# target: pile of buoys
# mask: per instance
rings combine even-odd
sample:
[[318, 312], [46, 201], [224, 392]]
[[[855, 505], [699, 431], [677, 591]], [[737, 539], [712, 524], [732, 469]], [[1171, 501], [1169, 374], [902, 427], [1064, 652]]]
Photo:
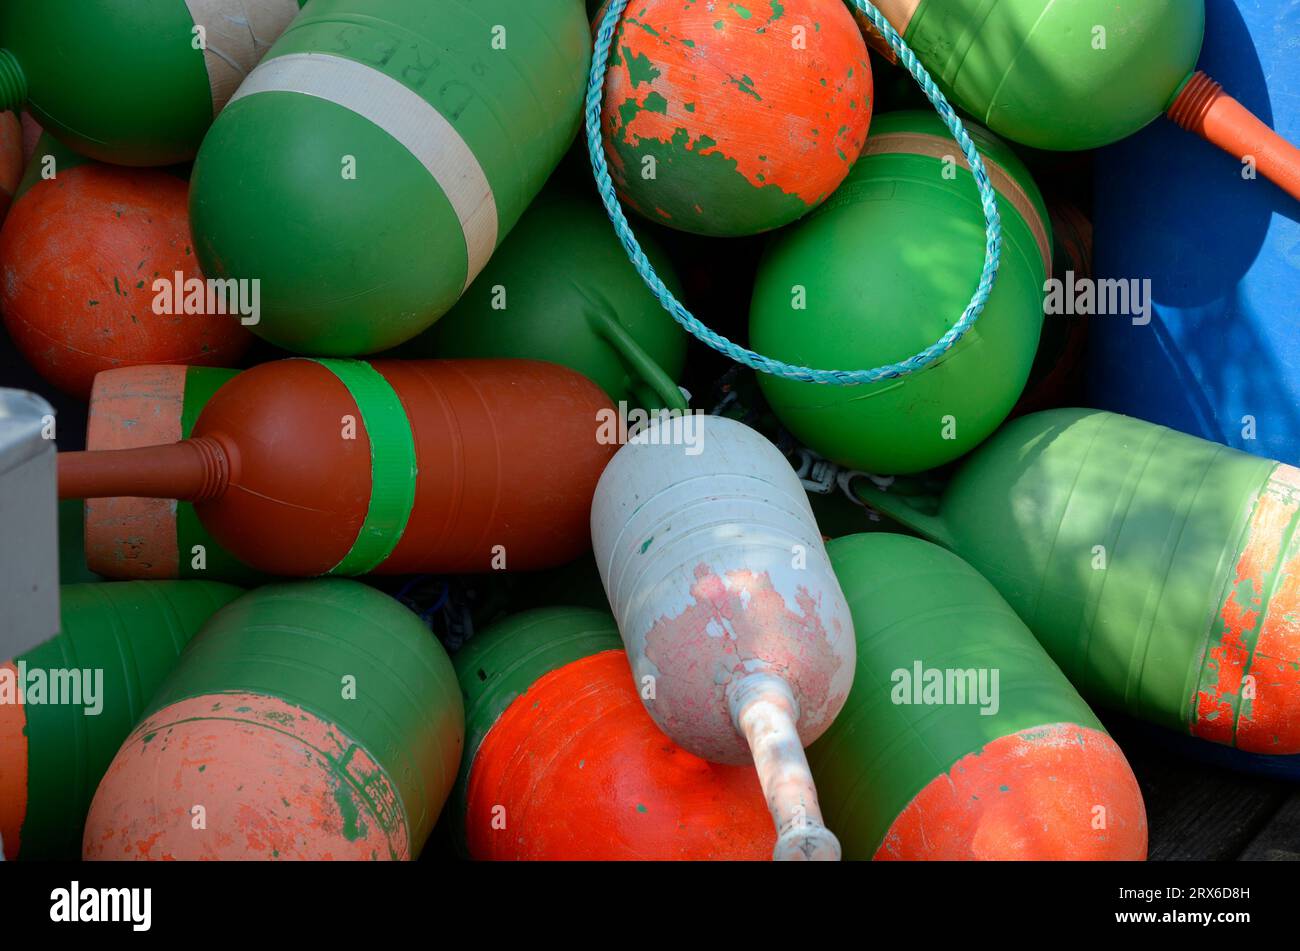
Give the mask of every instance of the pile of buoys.
[[[537, 358], [571, 367], [600, 385], [613, 401], [634, 407], [686, 409], [686, 403], [676, 384], [686, 364], [686, 337], [636, 275], [600, 207], [592, 200], [552, 185], [536, 200], [480, 276], [456, 306], [432, 328], [398, 352], [403, 356], [454, 358]], [[679, 286], [665, 254], [649, 239], [643, 243], [661, 276], [675, 291]]]
[[457, 833], [470, 857], [482, 860], [756, 860], [770, 858], [776, 836], [753, 769], [707, 762], [666, 739], [641, 705], [613, 618], [607, 612], [580, 608], [545, 608], [517, 614], [479, 635], [456, 655], [455, 664], [466, 701], [466, 750], [456, 796]]
[[210, 277], [261, 280], [262, 320], [254, 329], [261, 337], [295, 352], [329, 356], [359, 356], [394, 347], [424, 330], [454, 305], [542, 187], [576, 134], [588, 56], [587, 22], [580, 3], [564, 0], [313, 0], [252, 72], [214, 124], [195, 162], [191, 204], [198, 261]]
[[135, 582], [131, 583], [65, 585], [60, 592], [62, 631], [57, 638], [0, 666], [0, 830], [6, 858], [68, 859], [79, 855], [82, 825], [97, 785], [123, 741], [189, 641], [213, 613], [243, 593], [233, 586], [204, 582]]
[[620, 450], [601, 477], [591, 512], [592, 535], [597, 562], [646, 709], [666, 734], [689, 752], [715, 763], [754, 763], [777, 830], [775, 859], [839, 859], [840, 846], [823, 822], [803, 749], [828, 728], [846, 699], [855, 668], [852, 623], [802, 486], [780, 451], [754, 430], [726, 418], [685, 416], [657, 420]]
[[[220, 546], [203, 525], [190, 502], [148, 498], [120, 497], [85, 499], [84, 546], [88, 568], [108, 579], [197, 578], [248, 583], [260, 578]], [[165, 445], [189, 438], [203, 408], [221, 386], [238, 375], [238, 371], [213, 367], [141, 365], [97, 373], [91, 395], [86, 441], [88, 451], [116, 450]]]
[[299, 577], [431, 571], [462, 572], [546, 567], [568, 562], [588, 548], [587, 516], [598, 476], [617, 446], [602, 441], [598, 421], [609, 399], [588, 379], [558, 365], [529, 361], [356, 361], [292, 359], [259, 365], [222, 387], [205, 406], [187, 439], [169, 446], [60, 454], [60, 496], [75, 498], [147, 497], [193, 501], [201, 523], [224, 548], [248, 565], [270, 574]]
[[605, 145], [621, 198], [647, 218], [683, 231], [722, 236], [753, 234], [789, 224], [823, 202], [845, 178], [864, 145], [872, 118], [873, 86], [866, 45], [842, 0], [758, 0], [744, 4], [681, 3], [676, 0], [642, 0], [627, 8], [615, 31], [602, 116]]
[[908, 860], [978, 860], [1145, 859], [1147, 844], [1146, 815], [1139, 788], [1123, 753], [1008, 605], [984, 578], [954, 555], [922, 540], [891, 534], [846, 536], [829, 544], [830, 557], [848, 599], [857, 638], [857, 667], [852, 694], [839, 718], [808, 752], [825, 813], [843, 843], [846, 858]]
[[404, 860], [417, 858], [453, 785], [463, 742], [463, 708], [453, 669], [445, 652], [408, 610], [381, 593], [356, 582], [332, 579], [261, 588], [221, 610], [192, 642], [118, 752], [97, 791], [86, 822], [83, 853], [86, 859], [319, 859]]
[[[761, 264], [751, 307], [750, 336], [757, 351], [792, 364], [819, 367], [872, 367], [908, 357], [942, 336], [961, 313], [979, 276], [984, 253], [984, 215], [969, 171], [938, 117], [931, 114], [903, 112], [878, 116], [862, 159], [822, 210], [775, 239]], [[1028, 171], [1008, 146], [969, 125], [998, 195], [1004, 238], [1002, 265], [992, 296], [974, 329], [940, 361], [904, 377], [848, 388], [761, 375], [759, 383], [777, 415], [796, 437], [827, 458], [850, 467], [883, 474], [913, 473], [952, 461], [984, 440], [1006, 417], [1021, 394], [1033, 362], [1043, 317], [1042, 289], [1051, 269], [1051, 226], [1047, 210]]]
[[0, 231], [0, 313], [14, 342], [32, 366], [57, 387], [79, 397], [87, 398], [98, 371], [139, 363], [226, 364], [236, 363], [252, 338], [236, 314], [210, 307], [207, 292], [191, 297], [195, 307], [184, 304], [193, 286], [202, 279], [190, 240], [186, 181], [163, 170], [122, 168], [87, 161], [45, 137]]
[[78, 152], [102, 161], [135, 166], [165, 166], [193, 158], [208, 127], [267, 49], [299, 11], [301, 0], [136, 0], [126, 5], [107, 0], [48, 0], [39, 4], [8, 4], [0, 13], [0, 109], [17, 109], [25, 104], [40, 125]]
[[965, 558], [996, 586], [1087, 700], [1175, 729], [1250, 752], [1288, 754], [1300, 752], [1300, 646], [1291, 630], [1300, 595], [1291, 566], [1300, 551], [1300, 470], [1135, 419], [1101, 411], [1066, 408], [1025, 416], [1008, 424], [962, 465], [932, 514], [865, 483], [859, 490], [867, 502]]

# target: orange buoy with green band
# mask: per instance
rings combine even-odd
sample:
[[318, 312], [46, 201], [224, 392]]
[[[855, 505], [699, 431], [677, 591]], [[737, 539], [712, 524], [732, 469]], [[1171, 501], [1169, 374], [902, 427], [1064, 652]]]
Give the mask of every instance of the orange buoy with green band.
[[275, 575], [454, 573], [543, 568], [567, 563], [589, 549], [588, 515], [597, 480], [618, 445], [610, 399], [591, 381], [565, 366], [528, 360], [343, 361], [296, 358], [259, 365], [221, 387], [204, 408], [189, 438], [167, 446], [60, 454], [60, 494], [72, 498], [134, 497], [191, 500], [202, 523], [222, 547], [253, 568]]
[[197, 253], [206, 272], [215, 277], [261, 279], [263, 319], [253, 330], [278, 346], [303, 354], [352, 357], [395, 347], [426, 329], [455, 304], [555, 169], [577, 133], [590, 49], [585, 11], [578, 0], [313, 0], [246, 80], [212, 127], [195, 162], [192, 207]]
[[1084, 701], [996, 590], [969, 565], [938, 546], [908, 536], [875, 533], [843, 537], [827, 544], [831, 560], [848, 599], [857, 639], [857, 670], [847, 704], [832, 726], [808, 751], [823, 811], [841, 839], [845, 858], [912, 860], [1141, 860], [1147, 856], [1147, 824], [1142, 796], [1127, 760]]
[[962, 464], [940, 499], [900, 498], [859, 480], [855, 491], [865, 502], [961, 555], [994, 584], [1089, 702], [1251, 753], [1300, 754], [1300, 518], [1300, 470], [1130, 417], [1090, 409], [1058, 409], [1012, 420]]
[[[620, 198], [648, 219], [683, 231], [716, 236], [751, 235], [789, 224], [823, 202], [845, 178], [867, 139], [873, 104], [872, 73], [864, 40], [842, 0], [747, 0], [743, 3], [709, 3], [696, 0], [632, 0], [614, 33], [606, 81], [603, 118], [605, 148]], [[603, 7], [594, 20], [598, 29], [606, 12]]]
[[132, 166], [161, 166], [192, 160], [207, 129], [243, 80], [306, 0], [133, 0], [125, 4], [109, 0], [42, 0], [38, 3], [4, 4], [0, 11], [0, 109], [18, 109], [25, 103], [40, 124], [71, 147], [98, 160]]
[[[756, 351], [800, 367], [877, 366], [906, 358], [942, 337], [965, 309], [984, 262], [986, 239], [984, 214], [974, 180], [940, 118], [932, 112], [900, 112], [877, 116], [865, 150], [845, 182], [821, 209], [774, 239], [761, 262], [750, 308], [751, 342]], [[805, 445], [840, 465], [881, 474], [907, 474], [934, 468], [963, 455], [994, 431], [1015, 405], [1029, 376], [1043, 323], [1043, 286], [1051, 270], [1051, 228], [1047, 210], [1028, 171], [1006, 144], [978, 127], [967, 124], [997, 194], [1003, 232], [1002, 261], [996, 285], [979, 320], [960, 342], [935, 363], [908, 375], [864, 386], [836, 387], [759, 374], [761, 389], [781, 422]]]
[[196, 637], [118, 753], [99, 788], [87, 819], [82, 856], [99, 860], [231, 859], [406, 860], [418, 857], [454, 783], [463, 745], [463, 706], [451, 663], [441, 646], [410, 610], [373, 588], [341, 578], [263, 587], [226, 607]]
[[60, 592], [62, 634], [0, 667], [0, 831], [6, 859], [70, 859], [79, 855], [82, 825], [97, 785], [124, 740], [188, 642], [214, 612], [244, 593], [233, 586], [204, 582], [141, 582], [63, 585]]
[[576, 608], [545, 608], [514, 615], [473, 639], [454, 659], [466, 703], [466, 753], [457, 787], [456, 834], [471, 857], [482, 860], [765, 860], [771, 857], [776, 837], [757, 777], [752, 768], [712, 764], [685, 751], [663, 735], [642, 707], [615, 622], [607, 611]]
[[[222, 365], [237, 362], [253, 338], [235, 313], [209, 306], [206, 293], [199, 295], [193, 313], [186, 302], [191, 284], [202, 280], [190, 239], [187, 182], [163, 170], [119, 168], [80, 159], [45, 137], [23, 181], [0, 236], [0, 309], [15, 345], [37, 372], [65, 392], [84, 399], [89, 396], [95, 373], [118, 366], [153, 363]], [[54, 157], [53, 178], [45, 178], [45, 155]]]
[[[206, 531], [189, 501], [121, 497], [85, 500], [85, 548], [88, 567], [110, 580], [190, 578], [245, 583], [265, 580], [264, 576], [243, 564], [226, 550]], [[238, 375], [238, 370], [195, 366], [147, 365], [103, 371], [96, 375], [90, 399], [86, 444], [89, 451], [125, 449], [169, 444], [189, 437], [202, 409], [221, 386]]]

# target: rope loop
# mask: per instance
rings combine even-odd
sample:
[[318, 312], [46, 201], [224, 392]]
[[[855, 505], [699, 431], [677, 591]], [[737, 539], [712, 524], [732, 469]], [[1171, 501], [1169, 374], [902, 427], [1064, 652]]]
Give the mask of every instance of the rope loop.
[[599, 194], [620, 241], [643, 282], [678, 323], [703, 343], [733, 360], [762, 373], [803, 382], [836, 385], [862, 385], [901, 377], [925, 368], [946, 353], [968, 333], [984, 309], [997, 277], [1002, 251], [1002, 229], [995, 194], [980, 154], [948, 101], [897, 31], [869, 0], [852, 0], [853, 5], [871, 21], [922, 89], [953, 136], [972, 171], [986, 219], [986, 249], [983, 269], [976, 290], [960, 319], [936, 342], [900, 362], [863, 370], [828, 370], [788, 364], [742, 347], [704, 325], [665, 286], [639, 244], [618, 199], [605, 156], [601, 130], [604, 83], [613, 34], [630, 0], [611, 0], [596, 35], [585, 106], [585, 123], [588, 151]]

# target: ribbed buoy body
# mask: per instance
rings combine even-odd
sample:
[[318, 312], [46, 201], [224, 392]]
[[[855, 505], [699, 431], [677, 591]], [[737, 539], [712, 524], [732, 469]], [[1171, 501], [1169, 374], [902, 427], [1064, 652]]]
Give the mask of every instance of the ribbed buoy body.
[[[756, 351], [794, 365], [846, 369], [877, 366], [909, 358], [944, 335], [966, 309], [985, 261], [985, 218], [973, 177], [963, 164], [950, 165], [960, 153], [936, 114], [908, 112], [878, 116], [865, 151], [845, 183], [823, 209], [774, 240], [761, 263], [751, 306], [750, 337]], [[973, 448], [1004, 420], [1023, 390], [1034, 359], [1043, 317], [1042, 289], [1051, 269], [1051, 227], [1046, 208], [1028, 171], [1005, 144], [976, 127], [968, 126], [996, 189], [1003, 230], [1003, 250], [997, 283], [978, 322], [943, 359], [905, 377], [848, 388], [796, 381], [760, 374], [762, 390], [782, 422], [798, 439], [828, 459], [850, 467], [883, 474], [913, 473], [949, 462]]]
[[215, 277], [261, 279], [263, 318], [255, 331], [271, 342], [299, 353], [354, 357], [391, 348], [417, 335], [452, 307], [543, 185], [576, 135], [590, 51], [583, 5], [564, 0], [312, 0], [244, 84], [206, 137], [195, 166], [192, 211], [198, 257], [206, 273]]
[[159, 166], [193, 159], [206, 130], [240, 84], [299, 10], [299, 0], [134, 0], [126, 5], [108, 0], [43, 0], [39, 3], [8, 3], [0, 13], [0, 108], [17, 109], [25, 102], [37, 121], [47, 130], [77, 151], [102, 161], [124, 165]]
[[607, 396], [592, 382], [564, 366], [523, 360], [361, 361], [291, 359], [259, 365], [220, 388], [203, 409], [188, 440], [168, 446], [107, 452], [65, 453], [59, 458], [62, 497], [155, 497], [193, 500], [199, 519], [220, 545], [251, 567], [272, 574], [293, 577], [530, 569], [565, 564], [587, 549], [590, 504], [598, 477], [616, 448], [617, 427], [601, 425], [602, 416], [614, 418]]
[[[209, 307], [207, 291], [195, 296], [196, 309], [190, 312], [184, 304], [185, 289], [202, 280], [190, 241], [186, 181], [155, 169], [126, 169], [90, 162], [56, 164], [54, 178], [35, 177], [14, 203], [0, 235], [0, 309], [11, 337], [28, 362], [49, 381], [72, 396], [87, 398], [97, 371], [144, 363], [232, 364], [238, 360], [252, 339], [236, 314]], [[34, 162], [40, 164], [44, 153], [59, 156], [59, 149], [39, 150]], [[174, 307], [179, 289], [182, 307]]]
[[1094, 149], [1133, 134], [1168, 109], [1195, 66], [1204, 31], [1204, 0], [1143, 0], [1133, 3], [1091, 0], [1062, 3], [1045, 0], [1004, 0], [991, 4], [976, 0], [882, 0], [876, 5], [904, 38], [952, 102], [1001, 135], [1036, 148], [1071, 150]]
[[[635, 273], [602, 208], [594, 199], [552, 185], [535, 201], [475, 283], [444, 318], [402, 350], [401, 355], [453, 358], [511, 357], [545, 360], [571, 367], [599, 384], [616, 404], [623, 401], [633, 408], [685, 407], [677, 384], [686, 362], [686, 335]], [[665, 254], [648, 235], [640, 240], [661, 278], [677, 295], [682, 289]]]
[[576, 608], [545, 608], [516, 615], [479, 634], [454, 659], [466, 703], [466, 750], [457, 791], [457, 837], [471, 857], [480, 860], [756, 860], [770, 857], [776, 836], [753, 768], [708, 763], [666, 739], [641, 705], [613, 618], [605, 611]]
[[13, 112], [0, 113], [0, 222], [4, 219], [13, 200], [26, 164], [23, 147], [23, 127], [18, 115]]
[[[87, 563], [94, 572], [111, 579], [151, 579], [192, 578], [247, 583], [263, 579], [228, 552], [207, 532], [190, 502], [163, 499], [120, 497], [85, 500], [84, 546]], [[127, 449], [171, 444], [189, 437], [202, 409], [221, 386], [238, 375], [237, 370], [209, 367], [150, 365], [106, 370], [96, 375], [91, 395], [85, 448], [91, 451]]]
[[0, 828], [6, 859], [71, 859], [79, 854], [82, 827], [96, 787], [120, 746], [188, 642], [214, 612], [243, 593], [230, 585], [199, 582], [137, 582], [121, 584], [74, 584], [61, 587], [61, 633], [52, 640], [0, 667]]
[[847, 858], [894, 860], [1141, 860], [1147, 856], [1147, 824], [1141, 792], [1124, 754], [1022, 622], [990, 584], [957, 556], [925, 541], [901, 535], [879, 533], [834, 539], [827, 547], [850, 606], [857, 642], [857, 669], [850, 697], [839, 717], [808, 752], [827, 821], [839, 834]]
[[822, 825], [802, 748], [827, 729], [843, 704], [852, 682], [854, 647], [851, 621], [801, 483], [779, 450], [751, 428], [722, 417], [690, 416], [657, 420], [621, 448], [601, 478], [590, 515], [597, 564], [647, 710], [664, 732], [689, 752], [716, 763], [745, 763], [754, 760], [779, 833], [777, 857], [837, 858], [838, 847]]
[[758, 0], [744, 4], [681, 3], [676, 0], [645, 0], [628, 5], [613, 38], [604, 94], [603, 134], [612, 174], [621, 198], [650, 220], [688, 232], [720, 236], [755, 234], [788, 224], [823, 202], [847, 176], [867, 137], [873, 106], [872, 75], [864, 40], [842, 0]]
[[96, 794], [86, 824], [82, 857], [98, 860], [289, 859], [407, 860], [418, 856], [454, 783], [463, 743], [463, 705], [447, 653], [414, 614], [384, 594], [353, 581], [332, 579], [262, 588], [225, 608], [196, 637], [116, 756]]
[[[1206, 145], [1183, 142], [1179, 129], [1161, 122], [1097, 155], [1095, 194], [1098, 274], [1110, 292], [1077, 305], [1105, 312], [1094, 320], [1088, 360], [1087, 404], [1141, 418], [1261, 456], [1300, 465], [1300, 339], [1292, 316], [1300, 310], [1300, 224], [1296, 203], [1250, 173], [1250, 167]], [[1282, 135], [1300, 142], [1300, 61], [1292, 41], [1300, 32], [1300, 6], [1209, 0], [1206, 39], [1200, 65]], [[1185, 235], [1232, 235], [1228, 241], [1187, 241]]]
[[962, 555], [995, 585], [1088, 701], [1243, 750], [1280, 754], [1300, 752], [1300, 640], [1293, 622], [1300, 596], [1300, 471], [1136, 419], [1100, 411], [1071, 409], [1034, 414], [1011, 422], [962, 465], [943, 496], [937, 514], [917, 512], [904, 501], [863, 484], [863, 499]]

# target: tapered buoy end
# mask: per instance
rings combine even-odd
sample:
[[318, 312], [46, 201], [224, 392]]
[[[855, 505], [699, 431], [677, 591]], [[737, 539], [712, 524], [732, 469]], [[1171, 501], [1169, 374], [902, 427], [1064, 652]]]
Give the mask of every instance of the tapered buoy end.
[[1188, 80], [1168, 111], [1168, 116], [1181, 127], [1202, 137], [1240, 159], [1252, 161], [1257, 171], [1295, 198], [1300, 201], [1300, 149], [1284, 139], [1236, 100], [1224, 92], [1222, 86], [1204, 73], [1198, 71]]
[[773, 861], [841, 861], [842, 850], [839, 842], [835, 835], [822, 825], [805, 824], [802, 828], [796, 826], [787, 830], [778, 838], [773, 854]]
[[58, 495], [60, 499], [82, 499], [132, 497], [204, 501], [218, 498], [226, 492], [231, 480], [230, 457], [217, 438], [197, 437], [168, 445], [130, 449], [58, 453]]
[[27, 82], [21, 66], [13, 52], [7, 49], [0, 49], [0, 111], [19, 111], [27, 99]]

